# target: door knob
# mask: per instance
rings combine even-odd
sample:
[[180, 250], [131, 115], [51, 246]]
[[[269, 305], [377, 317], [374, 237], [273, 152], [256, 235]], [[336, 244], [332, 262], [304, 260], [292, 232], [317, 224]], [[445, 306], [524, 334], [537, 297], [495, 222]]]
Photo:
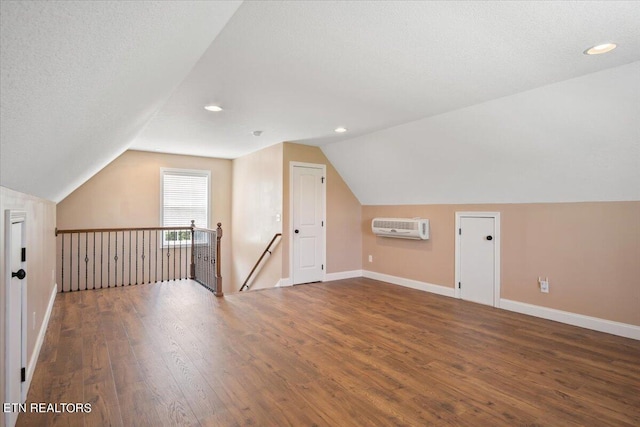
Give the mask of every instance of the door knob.
[[12, 272], [12, 278], [15, 277], [16, 277], [20, 280], [24, 279], [26, 276], [26, 272], [22, 269], [20, 269], [16, 272]]
[[490, 235], [488, 235], [487, 237], [486, 235], [486, 240], [490, 241], [494, 238]]
[[294, 233], [298, 234], [300, 232], [298, 231], [300, 230], [296, 229], [295, 228]]

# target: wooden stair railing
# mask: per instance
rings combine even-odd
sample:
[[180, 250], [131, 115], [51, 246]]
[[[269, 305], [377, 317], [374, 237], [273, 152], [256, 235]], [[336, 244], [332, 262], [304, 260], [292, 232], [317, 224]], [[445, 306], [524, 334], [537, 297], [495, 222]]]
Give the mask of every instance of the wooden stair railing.
[[147, 227], [103, 228], [55, 230], [57, 241], [57, 281], [60, 292], [65, 292], [127, 286], [155, 282], [190, 278], [197, 281], [218, 296], [222, 296], [220, 269], [220, 239], [223, 235], [220, 222], [216, 230], [197, 228], [192, 220], [192, 225], [183, 227]]
[[240, 289], [240, 291], [248, 290], [250, 287], [248, 283], [259, 265], [268, 252], [271, 256], [271, 247], [278, 237], [280, 237], [283, 235], [280, 233], [276, 233], [271, 240], [253, 267]]

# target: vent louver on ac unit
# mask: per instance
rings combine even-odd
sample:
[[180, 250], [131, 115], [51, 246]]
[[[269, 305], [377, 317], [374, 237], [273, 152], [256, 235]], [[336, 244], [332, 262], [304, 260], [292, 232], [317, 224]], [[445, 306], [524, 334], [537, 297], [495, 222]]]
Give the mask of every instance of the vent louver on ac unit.
[[417, 218], [413, 219], [399, 218], [374, 218], [372, 221], [372, 231], [376, 236], [387, 237], [411, 239], [422, 240], [427, 240], [429, 237], [429, 220]]

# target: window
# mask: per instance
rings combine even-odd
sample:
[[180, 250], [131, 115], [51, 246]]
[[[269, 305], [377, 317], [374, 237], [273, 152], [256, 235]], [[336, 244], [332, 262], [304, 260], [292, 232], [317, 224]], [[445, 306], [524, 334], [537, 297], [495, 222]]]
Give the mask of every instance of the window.
[[[190, 226], [193, 219], [197, 227], [208, 228], [210, 199], [209, 201], [210, 172], [199, 170], [186, 170], [161, 168], [161, 185], [162, 199], [161, 204], [162, 226], [167, 227], [179, 227]], [[164, 245], [173, 245], [191, 242], [191, 232], [187, 230], [164, 231]]]

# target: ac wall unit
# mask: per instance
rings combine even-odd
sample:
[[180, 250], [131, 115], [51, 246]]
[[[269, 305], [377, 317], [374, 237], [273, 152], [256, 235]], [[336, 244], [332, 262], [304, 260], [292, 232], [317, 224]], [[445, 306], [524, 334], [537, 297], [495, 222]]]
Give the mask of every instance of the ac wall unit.
[[429, 220], [417, 218], [413, 219], [401, 218], [374, 218], [372, 221], [372, 230], [374, 235], [384, 237], [402, 238], [406, 239], [425, 240], [429, 239]]

